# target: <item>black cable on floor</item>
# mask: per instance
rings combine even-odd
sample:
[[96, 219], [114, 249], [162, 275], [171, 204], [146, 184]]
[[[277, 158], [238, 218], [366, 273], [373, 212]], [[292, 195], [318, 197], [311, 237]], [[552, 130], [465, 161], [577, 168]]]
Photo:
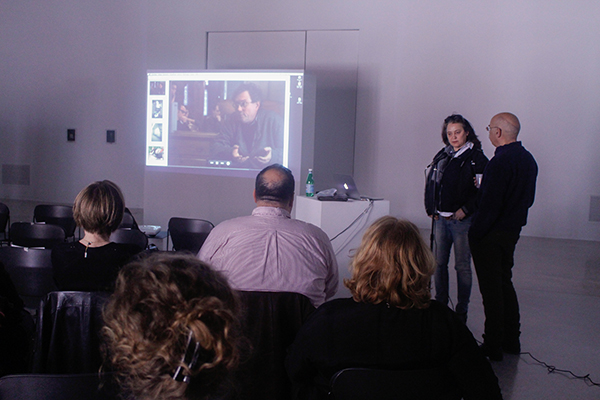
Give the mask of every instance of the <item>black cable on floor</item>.
[[[590, 374], [587, 374], [582, 376], [574, 374], [572, 371], [559, 369], [542, 361], [539, 360], [535, 357], [529, 352], [521, 352], [517, 354], [520, 356], [527, 355], [533, 359], [537, 363], [547, 368], [549, 374], [552, 373], [560, 373], [569, 374], [574, 378], [583, 380], [588, 386], [600, 386], [600, 383], [596, 383], [591, 379]], [[484, 344], [482, 342], [476, 339], [478, 345]]]
[[521, 352], [520, 355], [528, 355], [536, 362], [541, 365], [548, 369], [548, 373], [562, 373], [569, 374], [575, 378], [583, 380], [588, 386], [600, 386], [600, 384], [595, 382], [591, 379], [589, 374], [587, 374], [582, 376], [574, 374], [572, 371], [559, 369], [542, 361], [539, 360], [530, 353], [528, 352]]

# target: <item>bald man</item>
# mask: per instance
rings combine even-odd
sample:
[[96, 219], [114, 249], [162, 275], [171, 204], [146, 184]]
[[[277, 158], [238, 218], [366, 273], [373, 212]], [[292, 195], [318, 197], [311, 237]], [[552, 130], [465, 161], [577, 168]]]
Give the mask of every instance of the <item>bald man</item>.
[[290, 218], [294, 197], [294, 177], [289, 169], [278, 164], [273, 164], [263, 169], [256, 178], [254, 194], [254, 200], [257, 206], [250, 215], [225, 221], [214, 228], [201, 248], [198, 257], [226, 275], [232, 287], [238, 290], [251, 291], [295, 292], [308, 296], [315, 308], [334, 296], [338, 286], [338, 268], [335, 254], [328, 236], [317, 226]]
[[512, 268], [514, 264], [514, 252], [522, 227], [526, 225], [528, 212], [534, 201], [538, 168], [534, 158], [517, 139], [520, 129], [520, 122], [513, 113], [501, 113], [494, 116], [487, 127], [490, 141], [496, 148], [494, 155], [485, 168], [478, 196], [478, 208], [474, 216], [469, 233], [469, 243], [483, 301], [485, 317], [484, 342], [481, 347], [483, 353], [493, 361], [502, 361], [503, 353], [520, 354], [520, 318], [518, 300], [512, 281]]

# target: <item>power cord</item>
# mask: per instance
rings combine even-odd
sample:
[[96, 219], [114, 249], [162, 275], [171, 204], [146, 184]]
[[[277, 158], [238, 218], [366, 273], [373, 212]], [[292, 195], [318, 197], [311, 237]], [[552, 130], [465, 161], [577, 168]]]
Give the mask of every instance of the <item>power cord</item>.
[[584, 376], [574, 374], [572, 371], [568, 370], [559, 369], [542, 361], [539, 360], [530, 353], [528, 352], [522, 352], [518, 355], [527, 355], [532, 358], [535, 362], [544, 367], [547, 368], [549, 374], [552, 373], [559, 373], [571, 375], [574, 378], [583, 380], [588, 386], [600, 386], [600, 384], [595, 382], [591, 379], [590, 374], [582, 375]]
[[[597, 383], [591, 379], [590, 374], [582, 375], [577, 375], [572, 372], [573, 371], [560, 369], [552, 365], [547, 364], [547, 363], [540, 360], [535, 357], [529, 352], [522, 352], [518, 353], [519, 356], [528, 355], [532, 359], [539, 365], [543, 366], [547, 369], [549, 374], [552, 373], [558, 373], [570, 375], [575, 378], [583, 380], [588, 386], [600, 386], [600, 383]], [[481, 346], [482, 342], [476, 339], [476, 342]]]
[[357, 216], [355, 220], [351, 223], [344, 229], [332, 238], [329, 240], [332, 241], [334, 240], [344, 233], [354, 225], [361, 217], [367, 213], [373, 208], [374, 200], [369, 199], [370, 204]]

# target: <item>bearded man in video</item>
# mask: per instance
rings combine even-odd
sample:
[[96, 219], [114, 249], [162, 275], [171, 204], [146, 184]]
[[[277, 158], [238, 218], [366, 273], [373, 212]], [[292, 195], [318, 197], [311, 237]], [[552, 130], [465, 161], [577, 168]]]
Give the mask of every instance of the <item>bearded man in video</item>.
[[234, 113], [222, 123], [220, 134], [213, 145], [213, 154], [216, 158], [233, 161], [232, 166], [256, 169], [261, 169], [270, 164], [277, 163], [282, 163], [283, 141], [284, 126], [282, 117], [277, 113], [261, 107], [262, 93], [258, 86], [252, 83], [244, 83], [237, 88], [233, 96]]

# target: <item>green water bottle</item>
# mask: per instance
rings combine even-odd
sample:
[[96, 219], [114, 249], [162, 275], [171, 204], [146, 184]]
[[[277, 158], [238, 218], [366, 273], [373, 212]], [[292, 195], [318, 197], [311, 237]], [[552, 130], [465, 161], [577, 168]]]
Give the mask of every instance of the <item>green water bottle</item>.
[[308, 176], [306, 182], [306, 196], [309, 197], [314, 197], [314, 181], [313, 176], [312, 169], [308, 168]]

